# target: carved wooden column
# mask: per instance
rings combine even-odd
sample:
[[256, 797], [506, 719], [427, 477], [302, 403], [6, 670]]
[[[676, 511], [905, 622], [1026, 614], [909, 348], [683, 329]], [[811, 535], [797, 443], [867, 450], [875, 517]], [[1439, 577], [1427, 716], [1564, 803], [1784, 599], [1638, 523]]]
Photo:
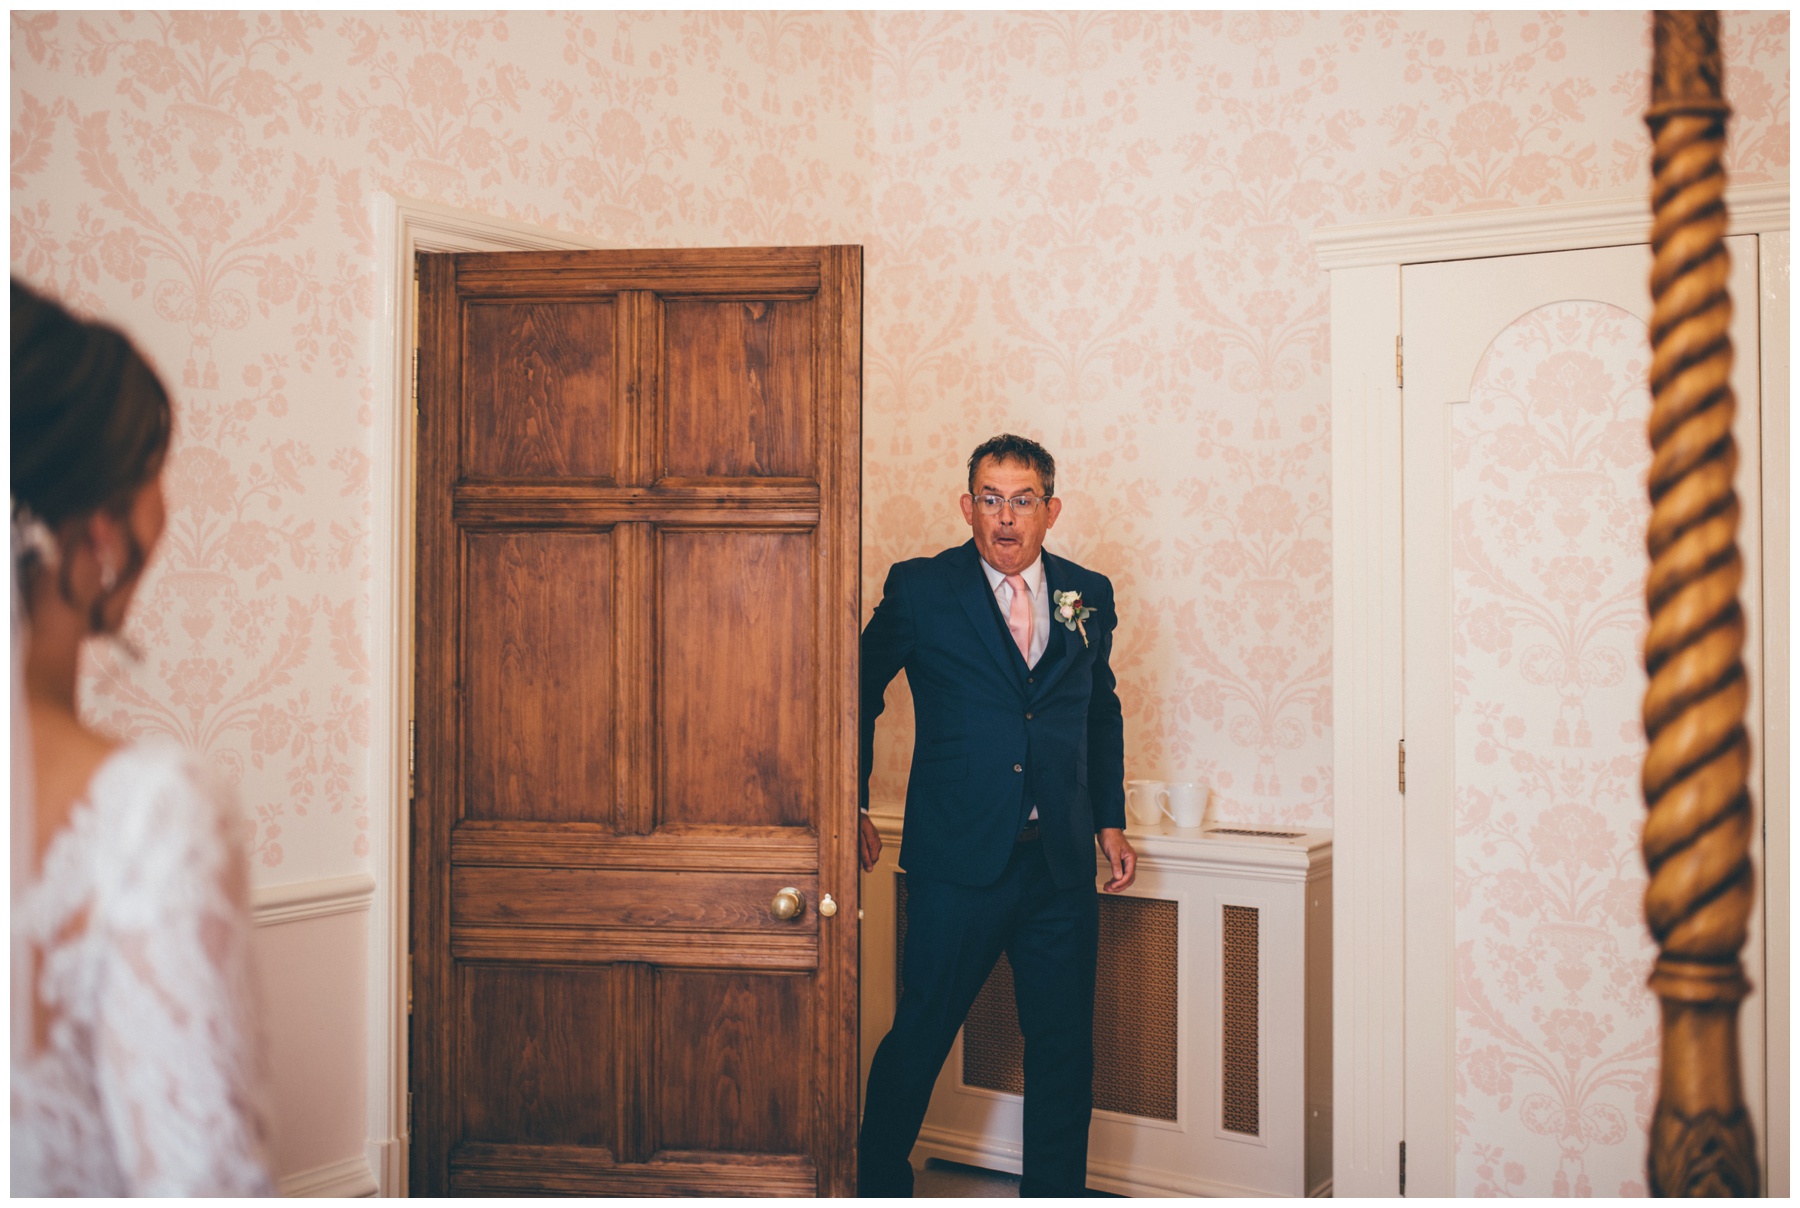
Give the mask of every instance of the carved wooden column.
[[1733, 486], [1737, 455], [1732, 429], [1735, 401], [1729, 381], [1732, 359], [1722, 152], [1726, 119], [1716, 12], [1656, 12], [1649, 126], [1653, 135], [1652, 391], [1648, 603], [1644, 721], [1649, 744], [1642, 778], [1648, 813], [1642, 840], [1650, 877], [1645, 907], [1649, 926], [1661, 950], [1649, 983], [1663, 1004], [1661, 1087], [1650, 1136], [1649, 1177], [1652, 1195], [1755, 1196], [1760, 1191], [1754, 1141], [1741, 1090], [1737, 1016], [1748, 987], [1739, 957], [1754, 899], [1749, 847], [1755, 818], [1745, 786], [1750, 754], [1744, 720], [1748, 686], [1741, 655], [1746, 629], [1738, 595], [1744, 570], [1736, 539], [1740, 510]]

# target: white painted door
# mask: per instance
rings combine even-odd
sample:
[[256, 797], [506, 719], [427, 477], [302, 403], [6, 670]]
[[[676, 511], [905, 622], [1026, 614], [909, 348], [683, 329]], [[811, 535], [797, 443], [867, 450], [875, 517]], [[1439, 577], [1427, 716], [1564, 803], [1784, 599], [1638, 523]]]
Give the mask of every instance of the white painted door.
[[[1642, 921], [1641, 764], [1648, 389], [1649, 249], [1643, 245], [1404, 267], [1402, 272], [1406, 926], [1406, 1132], [1408, 1195], [1643, 1195], [1646, 1128], [1656, 1095], [1659, 1012], [1645, 982], [1655, 951]], [[1759, 733], [1761, 610], [1757, 283], [1756, 237], [1731, 240], [1741, 505], [1753, 736]], [[1763, 1000], [1759, 990], [1742, 1010], [1746, 1097], [1763, 1136]], [[1745, 957], [1753, 984], [1761, 986], [1762, 919], [1754, 918]], [[1760, 759], [1752, 768], [1752, 796], [1761, 807]]]

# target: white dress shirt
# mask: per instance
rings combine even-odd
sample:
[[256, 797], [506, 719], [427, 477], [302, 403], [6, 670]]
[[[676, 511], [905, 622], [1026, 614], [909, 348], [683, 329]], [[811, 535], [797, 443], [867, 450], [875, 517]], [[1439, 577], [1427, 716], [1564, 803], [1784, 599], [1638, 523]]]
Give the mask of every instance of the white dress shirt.
[[[1051, 605], [1041, 553], [1028, 568], [1021, 572], [1031, 601], [1033, 617], [1033, 627], [1027, 662], [1028, 666], [1035, 667], [1047, 648], [1051, 620]], [[1003, 618], [1010, 617], [1013, 591], [1004, 574], [990, 565], [983, 559], [978, 559], [994, 593]]]

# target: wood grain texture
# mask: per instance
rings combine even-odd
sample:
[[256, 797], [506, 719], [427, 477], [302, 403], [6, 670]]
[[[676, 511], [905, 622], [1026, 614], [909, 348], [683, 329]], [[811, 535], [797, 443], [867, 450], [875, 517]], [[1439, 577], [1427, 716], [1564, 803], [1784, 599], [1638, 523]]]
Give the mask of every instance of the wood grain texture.
[[[622, 836], [648, 835], [656, 828], [656, 802], [659, 792], [650, 722], [655, 710], [655, 670], [654, 641], [656, 601], [653, 577], [655, 528], [641, 520], [617, 526], [616, 592], [617, 607], [611, 621], [619, 677], [617, 685], [618, 719], [614, 739], [619, 758], [616, 763], [614, 829]], [[673, 838], [660, 844], [672, 861], [662, 867], [677, 867], [681, 858], [675, 850], [685, 845]], [[564, 832], [572, 852], [586, 832]]]
[[[592, 926], [597, 918], [613, 929], [662, 928], [713, 933], [748, 932], [813, 934], [818, 930], [816, 875], [607, 869], [456, 867], [452, 871], [452, 925], [513, 925], [547, 927]], [[771, 904], [778, 890], [790, 886], [801, 890], [807, 905], [797, 917], [782, 921], [771, 914]]]
[[746, 295], [812, 297], [821, 290], [822, 248], [729, 248], [721, 249], [629, 249], [604, 252], [558, 251], [464, 255], [455, 258], [458, 287], [469, 297], [544, 297], [558, 299], [589, 297], [624, 291], [653, 291], [664, 296]]
[[1737, 541], [1739, 506], [1733, 485], [1738, 456], [1732, 433], [1736, 402], [1730, 383], [1732, 357], [1722, 153], [1727, 119], [1717, 12], [1656, 12], [1653, 24], [1652, 104], [1646, 118], [1653, 134], [1651, 388], [1648, 552], [1645, 725], [1643, 849], [1651, 877], [1644, 906], [1659, 951], [1650, 981], [1662, 1007], [1662, 1066], [1647, 1160], [1651, 1194], [1678, 1196], [1758, 1196], [1760, 1184], [1754, 1137], [1743, 1101], [1736, 1017], [1748, 987], [1740, 959], [1754, 897], [1750, 850], [1754, 811], [1747, 787], [1745, 623], [1739, 596], [1744, 567]]
[[668, 302], [663, 315], [664, 428], [663, 474], [692, 480], [716, 477], [811, 477], [814, 464], [813, 302], [681, 300]]
[[577, 1194], [612, 1196], [741, 1196], [755, 1194], [807, 1198], [817, 1194], [818, 1180], [814, 1162], [801, 1155], [730, 1155], [663, 1150], [642, 1164], [620, 1164], [608, 1153], [570, 1147], [500, 1145], [472, 1142], [458, 1146], [452, 1159], [454, 1191], [464, 1195]]
[[464, 817], [598, 822], [612, 819], [615, 787], [611, 768], [614, 743], [613, 654], [609, 622], [613, 592], [613, 538], [611, 533], [474, 533], [466, 537], [465, 635], [462, 678], [468, 689], [464, 744]]
[[[568, 491], [555, 498], [547, 491], [518, 490], [503, 497], [457, 498], [454, 515], [459, 524], [488, 528], [603, 527], [633, 523], [677, 525], [704, 522], [717, 527], [787, 528], [805, 531], [818, 526], [821, 512], [815, 500], [792, 502], [768, 495], [732, 498], [700, 498], [661, 494], [646, 497], [599, 491]], [[480, 488], [471, 488], [467, 493], [474, 496]]]
[[623, 959], [615, 963], [613, 1018], [618, 1022], [615, 1034], [608, 1039], [617, 1057], [615, 1062], [616, 1080], [612, 1088], [618, 1113], [616, 1156], [621, 1162], [640, 1163], [650, 1159], [657, 1146], [653, 1108], [656, 1031], [656, 990], [659, 973], [652, 958]]
[[813, 1081], [812, 986], [794, 975], [669, 971], [659, 976], [656, 1098], [661, 1144], [672, 1149], [750, 1153], [806, 1153], [812, 1128], [808, 1105]]
[[527, 483], [474, 481], [455, 484], [452, 491], [458, 521], [479, 523], [487, 518], [481, 508], [543, 508], [543, 517], [560, 523], [580, 513], [571, 509], [601, 508], [632, 509], [628, 518], [638, 519], [645, 509], [666, 509], [675, 517], [715, 519], [718, 512], [732, 514], [748, 509], [787, 508], [805, 516], [808, 525], [818, 522], [819, 484], [809, 479], [731, 479], [691, 480], [665, 477], [650, 485], [603, 485], [549, 481]]
[[[414, 804], [413, 1190], [417, 1193], [846, 1194], [853, 1191], [857, 1109], [855, 779], [860, 511], [860, 253], [856, 248], [661, 251], [422, 257], [416, 800]], [[554, 385], [598, 375], [599, 344], [567, 335], [603, 321], [610, 341], [606, 416], [565, 442], [538, 440], [584, 394]], [[553, 1103], [579, 1103], [605, 1097], [612, 1123], [551, 1119]], [[775, 889], [802, 887], [809, 909], [789, 924], [768, 916]], [[570, 1048], [576, 1033], [605, 1049], [550, 1071], [538, 1054]], [[682, 397], [671, 403], [671, 313]], [[824, 890], [841, 905], [832, 921], [814, 913]], [[500, 1085], [512, 1059], [523, 1071], [518, 1085]]]
[[464, 472], [471, 475], [512, 478], [538, 477], [612, 479], [617, 471], [615, 450], [623, 390], [615, 348], [620, 307], [612, 298], [591, 302], [481, 304], [465, 307], [464, 397], [466, 402], [467, 444]]
[[449, 950], [449, 834], [459, 811], [457, 676], [457, 608], [460, 538], [451, 518], [449, 484], [458, 478], [461, 332], [453, 263], [449, 256], [420, 255], [419, 266], [419, 401], [417, 421], [415, 623], [415, 727], [414, 805], [411, 821], [411, 966], [414, 995], [409, 1027], [409, 1095], [426, 1110], [413, 1112], [408, 1185], [416, 1193], [440, 1192], [447, 1186], [449, 1145], [456, 1139], [449, 1122], [454, 1108], [460, 997], [456, 965]]
[[619, 1025], [613, 1002], [618, 974], [609, 966], [583, 970], [477, 966], [463, 970], [464, 1004], [462, 1020], [463, 1136], [472, 1140], [614, 1148], [618, 1132], [618, 1100], [614, 1094], [613, 1039]]
[[752, 871], [808, 873], [819, 867], [819, 840], [796, 828], [743, 826], [690, 828], [665, 827], [653, 834], [623, 836], [604, 826], [588, 824], [506, 823], [470, 821], [457, 826], [451, 838], [452, 859], [458, 866], [476, 864], [514, 866], [653, 869], [672, 871]]
[[[821, 354], [816, 358], [820, 491], [830, 508], [818, 528], [820, 589], [815, 599], [820, 675], [814, 723], [820, 736], [817, 758], [819, 803], [813, 825], [818, 835], [820, 888], [840, 901], [840, 919], [853, 920], [861, 916], [858, 847], [859, 640], [861, 625], [862, 286], [863, 256], [860, 246], [824, 249], [819, 324]], [[819, 1169], [819, 1195], [846, 1197], [856, 1194], [856, 1129], [840, 1123], [860, 1119], [858, 928], [826, 928], [819, 936], [819, 956], [813, 1154]]]
[[809, 533], [662, 530], [658, 550], [658, 766], [662, 797], [659, 821], [664, 824], [809, 825], [813, 819], [816, 674], [812, 539]]
[[449, 932], [448, 950], [459, 961], [511, 962], [529, 964], [583, 964], [639, 962], [663, 968], [738, 969], [809, 971], [819, 967], [817, 934], [801, 931], [790, 933], [720, 933], [708, 931], [687, 932], [664, 929], [613, 929], [602, 926], [554, 928], [460, 925]]

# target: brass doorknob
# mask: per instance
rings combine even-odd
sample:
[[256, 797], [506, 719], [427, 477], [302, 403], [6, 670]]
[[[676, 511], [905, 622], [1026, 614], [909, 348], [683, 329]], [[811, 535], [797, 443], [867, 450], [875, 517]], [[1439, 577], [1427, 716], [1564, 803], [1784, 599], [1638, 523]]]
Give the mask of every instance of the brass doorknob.
[[821, 916], [829, 918], [835, 915], [838, 910], [838, 905], [828, 892], [822, 898], [818, 906], [818, 912]]
[[770, 907], [771, 913], [777, 920], [786, 920], [793, 919], [801, 913], [804, 905], [803, 896], [796, 887], [784, 887], [777, 892]]

